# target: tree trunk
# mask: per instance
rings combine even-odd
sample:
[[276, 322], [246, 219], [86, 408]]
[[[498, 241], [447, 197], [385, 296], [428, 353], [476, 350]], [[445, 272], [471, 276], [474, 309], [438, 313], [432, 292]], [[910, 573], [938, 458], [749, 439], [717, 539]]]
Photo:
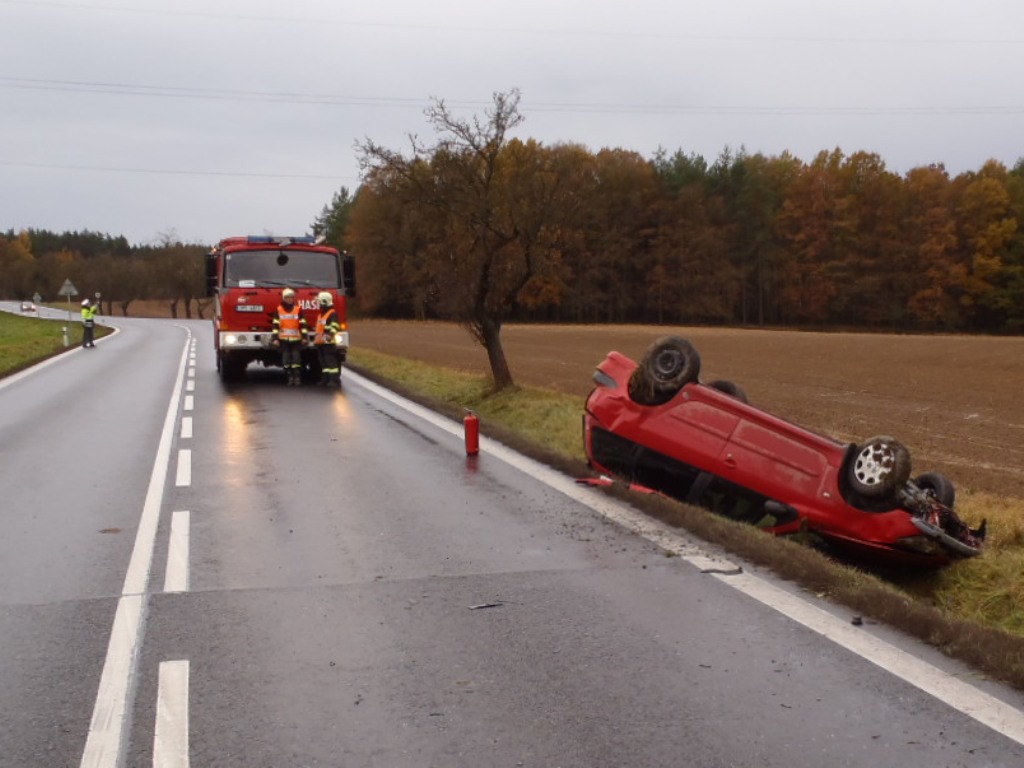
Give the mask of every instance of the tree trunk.
[[500, 336], [501, 323], [488, 318], [479, 325], [483, 344], [487, 352], [496, 391], [500, 391], [514, 384], [512, 376], [503, 348]]

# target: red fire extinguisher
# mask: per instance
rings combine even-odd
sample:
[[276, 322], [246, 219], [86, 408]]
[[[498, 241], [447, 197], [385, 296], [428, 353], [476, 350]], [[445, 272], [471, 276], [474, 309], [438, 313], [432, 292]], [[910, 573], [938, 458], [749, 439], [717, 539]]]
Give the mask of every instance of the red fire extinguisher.
[[464, 419], [464, 428], [466, 452], [468, 456], [474, 456], [478, 454], [479, 450], [479, 419], [473, 411], [467, 409], [467, 414]]

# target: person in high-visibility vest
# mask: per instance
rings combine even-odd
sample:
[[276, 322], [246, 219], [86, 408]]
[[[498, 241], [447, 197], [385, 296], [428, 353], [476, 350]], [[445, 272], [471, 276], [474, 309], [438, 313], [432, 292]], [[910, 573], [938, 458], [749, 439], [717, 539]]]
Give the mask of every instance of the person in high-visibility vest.
[[307, 325], [295, 300], [295, 291], [289, 287], [282, 291], [282, 300], [272, 319], [272, 328], [271, 345], [280, 349], [283, 367], [288, 375], [287, 386], [300, 386], [302, 370], [301, 348], [306, 344]]
[[319, 385], [329, 387], [340, 387], [341, 366], [339, 353], [336, 344], [340, 326], [337, 313], [333, 306], [333, 298], [331, 293], [325, 291], [318, 294], [319, 312], [317, 319], [314, 340], [317, 351], [322, 373]]
[[99, 310], [98, 301], [100, 297], [100, 293], [96, 293], [97, 304], [93, 304], [90, 299], [84, 299], [81, 304], [81, 313], [83, 329], [83, 337], [82, 348], [95, 348], [95, 316]]

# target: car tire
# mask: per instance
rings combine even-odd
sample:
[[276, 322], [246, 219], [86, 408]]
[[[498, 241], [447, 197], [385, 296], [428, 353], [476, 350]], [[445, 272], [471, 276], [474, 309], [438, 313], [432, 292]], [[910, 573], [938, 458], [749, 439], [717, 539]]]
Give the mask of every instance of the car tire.
[[911, 462], [909, 450], [894, 438], [886, 436], [875, 436], [856, 448], [847, 466], [847, 480], [852, 490], [866, 499], [877, 500], [892, 498], [909, 480], [911, 469]]
[[914, 484], [923, 490], [930, 491], [941, 504], [950, 509], [954, 507], [956, 497], [955, 486], [949, 478], [939, 472], [926, 472], [913, 479]]
[[740, 386], [729, 380], [717, 380], [710, 382], [708, 386], [724, 393], [744, 403], [749, 403], [746, 393]]
[[672, 399], [685, 384], [696, 381], [699, 377], [701, 362], [698, 352], [689, 341], [680, 337], [668, 336], [657, 340], [649, 347], [629, 379], [628, 392], [633, 401], [642, 405], [660, 405]]

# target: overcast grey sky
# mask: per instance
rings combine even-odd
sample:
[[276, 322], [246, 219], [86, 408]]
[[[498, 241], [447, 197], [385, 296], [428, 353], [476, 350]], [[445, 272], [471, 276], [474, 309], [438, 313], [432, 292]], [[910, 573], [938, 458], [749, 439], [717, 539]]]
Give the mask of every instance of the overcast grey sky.
[[323, 0], [0, 0], [0, 231], [30, 227], [59, 231], [90, 229], [146, 243], [172, 232], [187, 242], [211, 243], [223, 236], [261, 233], [302, 234], [342, 185], [354, 191], [360, 183], [355, 142], [367, 139], [404, 150], [410, 133], [433, 137], [422, 112], [436, 96], [468, 115], [486, 110], [494, 92], [520, 88], [525, 121], [515, 134], [545, 142], [624, 148], [650, 158], [659, 147], [716, 158], [725, 147], [776, 156], [786, 150], [808, 162], [821, 150], [878, 152], [889, 169], [902, 174], [916, 166], [942, 162], [952, 175], [978, 169], [990, 158], [1012, 167], [1024, 154], [1024, 1], [1012, 0], [520, 0], [514, 3], [460, 0], [347, 2]]

